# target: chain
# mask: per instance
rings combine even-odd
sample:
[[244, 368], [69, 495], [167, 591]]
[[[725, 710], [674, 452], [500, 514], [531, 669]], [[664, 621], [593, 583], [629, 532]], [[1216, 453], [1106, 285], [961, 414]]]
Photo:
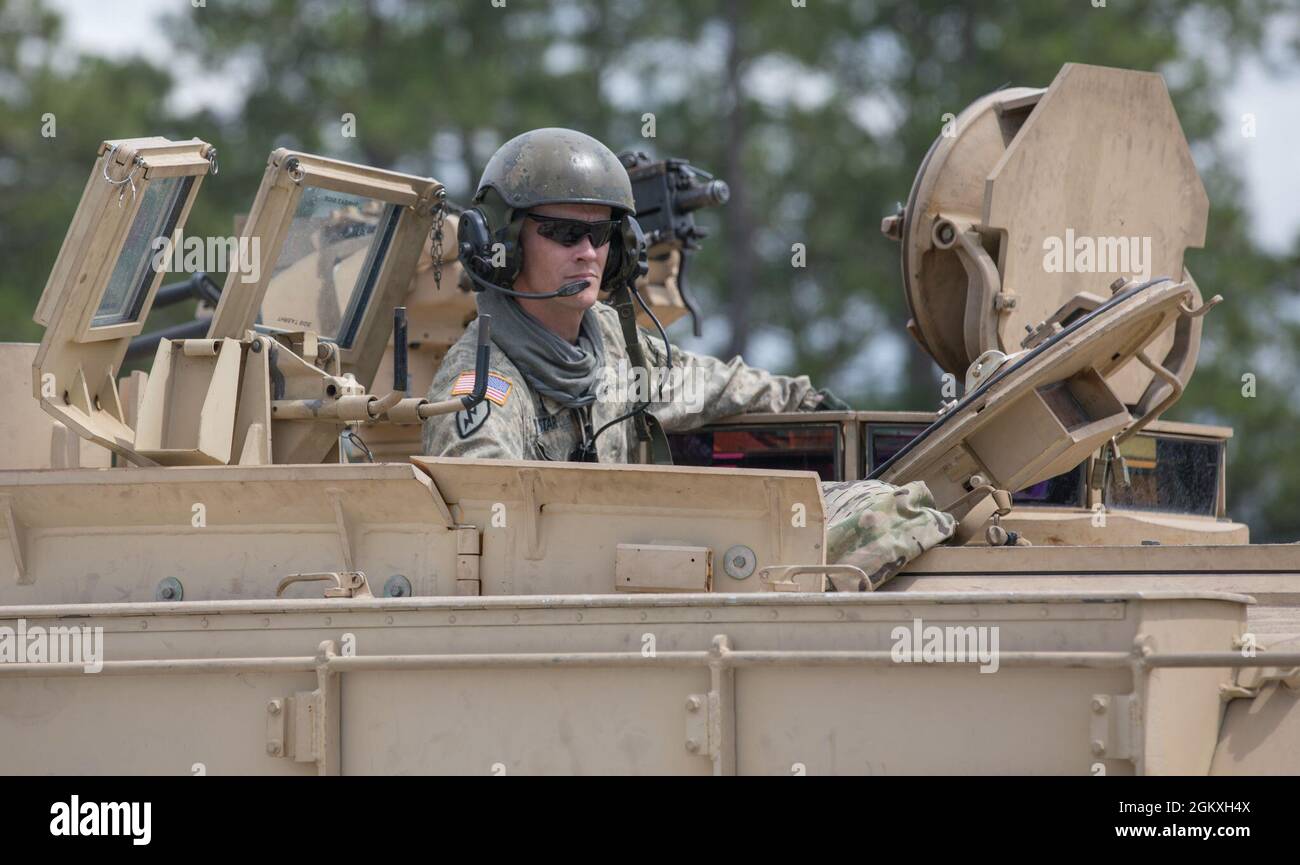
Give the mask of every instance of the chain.
[[437, 193], [438, 202], [435, 206], [435, 221], [432, 233], [432, 253], [435, 284], [436, 290], [441, 291], [441, 284], [443, 257], [444, 223], [447, 211], [447, 199], [445, 189], [440, 189]]

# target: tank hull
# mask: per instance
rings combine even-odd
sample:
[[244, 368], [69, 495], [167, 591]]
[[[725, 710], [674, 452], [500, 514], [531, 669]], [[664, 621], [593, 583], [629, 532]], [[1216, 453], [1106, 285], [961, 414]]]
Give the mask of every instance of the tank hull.
[[[814, 594], [566, 596], [298, 600], [45, 606], [0, 608], [0, 623], [37, 628], [70, 623], [103, 630], [103, 668], [91, 674], [77, 664], [0, 665], [0, 773], [66, 773], [233, 774], [1204, 774], [1212, 770], [1224, 709], [1219, 686], [1233, 678], [1229, 667], [1166, 668], [1165, 661], [1214, 652], [1219, 664], [1245, 627], [1248, 598], [1213, 592], [922, 592], [857, 595]], [[964, 636], [967, 656], [929, 655], [936, 632]]]

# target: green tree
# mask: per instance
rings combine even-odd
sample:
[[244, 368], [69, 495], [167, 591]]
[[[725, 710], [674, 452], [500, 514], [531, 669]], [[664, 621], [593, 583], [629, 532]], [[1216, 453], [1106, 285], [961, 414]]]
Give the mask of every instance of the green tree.
[[171, 87], [170, 74], [141, 60], [113, 61], [95, 57], [70, 57], [60, 41], [60, 19], [37, 0], [0, 0], [0, 261], [0, 313], [4, 318], [0, 337], [9, 340], [39, 340], [42, 330], [31, 319], [102, 140], [150, 134], [186, 137], [185, 124], [165, 111], [162, 98]]

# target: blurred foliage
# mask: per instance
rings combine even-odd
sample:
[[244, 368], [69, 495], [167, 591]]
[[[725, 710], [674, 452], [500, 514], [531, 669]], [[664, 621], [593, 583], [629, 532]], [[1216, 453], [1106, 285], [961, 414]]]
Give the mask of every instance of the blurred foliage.
[[[906, 198], [917, 166], [948, 114], [1003, 84], [1045, 86], [1067, 60], [1164, 72], [1212, 197], [1208, 249], [1191, 252], [1188, 262], [1204, 294], [1222, 293], [1229, 301], [1209, 317], [1199, 373], [1170, 417], [1235, 426], [1229, 489], [1232, 516], [1251, 522], [1257, 540], [1300, 537], [1300, 417], [1286, 390], [1299, 367], [1298, 259], [1268, 255], [1253, 244], [1234, 166], [1216, 146], [1222, 93], [1238, 57], [1259, 51], [1270, 21], [1297, 10], [1296, 0], [1112, 0], [1102, 9], [1085, 0], [983, 4], [946, 0], [808, 0], [804, 8], [782, 0], [509, 0], [503, 9], [486, 0], [326, 2], [322, 0], [222, 0], [197, 9], [182, 3], [165, 23], [169, 56], [123, 61], [70, 55], [55, 17], [37, 0], [0, 0], [0, 293], [4, 339], [39, 338], [30, 317], [101, 139], [155, 134], [212, 141], [220, 150], [221, 174], [206, 181], [187, 233], [229, 235], [234, 214], [247, 211], [271, 149], [286, 146], [437, 177], [463, 202], [494, 147], [515, 133], [545, 124], [580, 128], [612, 146], [688, 158], [732, 184], [732, 204], [701, 217], [716, 233], [691, 265], [692, 284], [706, 315], [704, 340], [692, 344], [684, 324], [673, 329], [688, 346], [721, 354], [743, 351], [781, 372], [806, 372], [859, 406], [932, 410], [938, 403], [938, 370], [907, 338], [896, 246], [879, 235], [879, 222]], [[195, 58], [205, 80], [227, 82], [239, 94], [235, 111], [184, 115], [167, 109], [172, 59]], [[808, 267], [791, 270], [791, 244], [806, 244]], [[58, 118], [55, 138], [39, 134], [46, 112]], [[356, 137], [343, 137], [343, 114], [356, 117]], [[1246, 374], [1256, 375], [1256, 397], [1241, 394]], [[654, 115], [655, 138], [641, 136], [647, 113]]]

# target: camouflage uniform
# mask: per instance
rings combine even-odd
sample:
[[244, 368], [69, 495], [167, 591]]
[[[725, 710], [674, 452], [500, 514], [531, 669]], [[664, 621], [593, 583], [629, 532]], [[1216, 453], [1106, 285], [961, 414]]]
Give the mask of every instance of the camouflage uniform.
[[877, 587], [890, 579], [907, 563], [925, 551], [949, 539], [956, 529], [953, 516], [936, 509], [932, 495], [925, 484], [919, 481], [896, 487], [880, 481], [862, 480], [822, 484], [827, 516], [827, 536], [826, 551], [828, 563], [854, 565], [862, 569]]
[[[500, 348], [493, 344], [490, 366], [492, 389], [471, 418], [464, 412], [434, 417], [424, 422], [424, 452], [441, 456], [565, 461], [582, 441], [583, 409], [571, 409], [530, 389], [523, 376]], [[807, 376], [791, 377], [775, 375], [749, 366], [737, 357], [729, 363], [673, 347], [673, 363], [684, 375], [669, 378], [661, 389], [651, 390], [651, 410], [667, 432], [685, 431], [737, 413], [812, 410], [822, 400]], [[629, 387], [619, 387], [628, 377], [618, 373], [631, 369], [617, 313], [611, 306], [598, 302], [594, 307], [605, 348], [606, 378], [597, 388], [597, 400], [589, 407], [593, 432], [632, 409], [636, 402]], [[449, 350], [432, 382], [429, 398], [438, 401], [468, 392], [473, 383], [477, 334], [477, 319]], [[614, 425], [597, 438], [597, 451], [600, 462], [627, 463], [637, 440], [632, 421]], [[663, 342], [656, 336], [639, 331], [648, 364], [662, 369], [667, 366]]]
[[[588, 409], [571, 409], [530, 389], [521, 373], [498, 346], [492, 345], [489, 396], [472, 411], [434, 417], [424, 423], [423, 452], [437, 456], [565, 461], [583, 440], [583, 423], [589, 422], [593, 431], [631, 410], [638, 394], [620, 385], [633, 381], [618, 315], [612, 307], [599, 302], [594, 307], [605, 348], [607, 376], [597, 388], [597, 400]], [[874, 480], [823, 484], [827, 507], [827, 562], [861, 566], [877, 585], [891, 577], [908, 561], [953, 535], [953, 518], [935, 509], [929, 490], [920, 481], [897, 488]], [[671, 357], [679, 373], [651, 390], [651, 410], [667, 432], [686, 431], [734, 414], [815, 410], [821, 399], [807, 376], [783, 377], [747, 365], [738, 357], [728, 362], [674, 348]], [[449, 350], [432, 382], [428, 399], [438, 401], [469, 393], [474, 384], [477, 320]], [[624, 421], [605, 431], [596, 442], [600, 462], [626, 463], [636, 443], [633, 422]], [[640, 335], [648, 363], [663, 370], [667, 365], [663, 341], [641, 329]]]

